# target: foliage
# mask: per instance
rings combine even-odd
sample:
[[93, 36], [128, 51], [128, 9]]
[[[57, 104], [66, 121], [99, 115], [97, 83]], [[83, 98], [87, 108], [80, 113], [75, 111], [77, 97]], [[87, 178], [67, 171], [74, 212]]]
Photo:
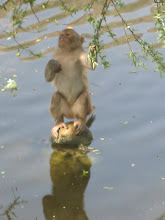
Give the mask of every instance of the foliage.
[[85, 170], [82, 171], [82, 176], [84, 177], [88, 176], [89, 172]]
[[17, 83], [12, 79], [10, 79], [6, 82], [7, 83], [2, 85], [3, 89], [1, 89], [1, 92], [4, 92], [9, 91], [12, 96], [14, 97], [18, 94], [13, 92], [16, 91], [18, 88]]
[[77, 13], [78, 12], [78, 8], [77, 10], [75, 6], [74, 6], [71, 8], [67, 7], [67, 4], [66, 6], [65, 1], [61, 0], [60, 0], [61, 4], [61, 9], [65, 11], [66, 12], [68, 12], [72, 17], [72, 15]]
[[[154, 49], [153, 45], [146, 41], [141, 38], [132, 27], [129, 26], [126, 21], [122, 16], [120, 9], [124, 7], [124, 3], [120, 0], [102, 0], [103, 4], [102, 9], [100, 15], [94, 16], [93, 13], [93, 6], [98, 3], [98, 0], [91, 0], [86, 4], [80, 7], [73, 6], [69, 7], [64, 0], [59, 0], [62, 10], [71, 15], [76, 14], [79, 10], [83, 10], [88, 16], [87, 21], [92, 25], [94, 34], [93, 35], [91, 44], [89, 45], [89, 50], [88, 59], [93, 63], [93, 69], [97, 65], [96, 60], [98, 54], [101, 63], [104, 68], [107, 68], [111, 65], [109, 61], [107, 61], [104, 52], [104, 43], [101, 38], [102, 34], [106, 31], [111, 39], [117, 44], [118, 40], [116, 34], [112, 32], [111, 24], [107, 22], [107, 15], [109, 11], [110, 4], [112, 5], [116, 13], [115, 15], [119, 16], [121, 20], [126, 41], [129, 47], [130, 51], [128, 54], [128, 58], [132, 60], [132, 64], [137, 68], [142, 66], [145, 70], [146, 68], [145, 60], [149, 59], [155, 63], [155, 71], [159, 71], [161, 77], [163, 72], [165, 72], [165, 64], [163, 56], [160, 52]], [[30, 7], [38, 22], [40, 22], [34, 10], [34, 6], [38, 0], [22, 0], [16, 1], [12, 0], [8, 0], [0, 4], [0, 9], [8, 10], [7, 9], [8, 4], [12, 5], [11, 16], [11, 23], [13, 31], [8, 34], [16, 41], [20, 48], [17, 54], [21, 55], [20, 54], [20, 49], [27, 50], [31, 55], [40, 57], [42, 56], [41, 52], [35, 53], [29, 49], [24, 47], [17, 41], [16, 36], [18, 32], [18, 28], [23, 28], [23, 24], [24, 20], [27, 15], [28, 7]], [[165, 43], [165, 11], [164, 6], [165, 0], [153, 0], [157, 7], [157, 13], [155, 13], [154, 17], [158, 35], [158, 41]], [[131, 46], [129, 37], [128, 36], [128, 32], [132, 35], [134, 39], [140, 46], [141, 50], [141, 54], [139, 55], [135, 52], [133, 50]], [[42, 4], [42, 9], [46, 8], [50, 4], [49, 0]], [[91, 45], [95, 48], [95, 54], [90, 53], [91, 49]], [[41, 29], [37, 31], [42, 31]]]
[[15, 207], [17, 207], [26, 203], [27, 203], [27, 201], [21, 200], [20, 201], [20, 196], [16, 197], [14, 193], [14, 192], [13, 190], [14, 199], [15, 200], [11, 203], [5, 208], [2, 206], [0, 206], [0, 210], [4, 210], [3, 209], [5, 210], [1, 213], [0, 214], [1, 217], [0, 218], [3, 217], [5, 217], [9, 220], [13, 220], [17, 218], [17, 217], [14, 210], [17, 208]]
[[95, 44], [90, 44], [89, 46], [88, 55], [88, 59], [91, 64], [92, 62], [92, 68], [95, 69], [95, 68], [98, 64], [97, 63], [97, 53], [98, 49], [97, 46], [93, 45]]
[[[34, 3], [38, 0], [20, 0], [19, 2], [17, 1], [11, 0], [7, 0], [6, 2], [1, 5], [0, 4], [0, 9], [3, 9], [7, 11], [7, 7], [10, 3], [11, 7], [11, 16], [10, 18], [11, 22], [12, 32], [10, 32], [4, 31], [10, 36], [12, 36], [15, 41], [19, 46], [19, 50], [18, 52], [20, 55], [20, 49], [26, 50], [27, 51], [33, 56], [42, 57], [41, 52], [35, 53], [29, 49], [28, 49], [24, 47], [20, 44], [19, 43], [16, 38], [17, 32], [18, 34], [18, 29], [21, 28], [23, 29], [22, 25], [24, 20], [27, 15], [28, 7], [29, 6], [36, 17], [39, 23], [39, 20], [33, 9]], [[48, 2], [44, 4], [45, 8], [47, 4], [48, 4], [49, 0]], [[26, 7], [23, 7], [24, 6]], [[39, 33], [39, 30], [38, 31]]]
[[159, 3], [157, 6], [157, 14], [156, 12], [154, 19], [155, 17], [155, 24], [157, 28], [157, 30], [159, 37], [158, 35], [158, 40], [164, 43], [165, 43], [165, 9], [163, 9], [160, 5]]
[[11, 79], [9, 79], [5, 85], [4, 85], [2, 90], [1, 91], [3, 92], [7, 90], [9, 90], [9, 91], [13, 92], [13, 91], [18, 89], [17, 85], [15, 81]]

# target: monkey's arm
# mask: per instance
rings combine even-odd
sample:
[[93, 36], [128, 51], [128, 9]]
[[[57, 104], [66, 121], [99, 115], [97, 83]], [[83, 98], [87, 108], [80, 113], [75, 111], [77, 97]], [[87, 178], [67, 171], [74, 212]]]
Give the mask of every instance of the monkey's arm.
[[[91, 70], [95, 70], [95, 67], [97, 66], [93, 66], [92, 62], [90, 62], [88, 58], [88, 54], [84, 52], [84, 54], [83, 52], [80, 56], [80, 61], [82, 64], [82, 65]], [[97, 62], [97, 58], [96, 57], [95, 62]]]
[[59, 62], [53, 59], [51, 59], [47, 64], [45, 70], [45, 77], [47, 82], [51, 82], [54, 78], [56, 73], [60, 72], [62, 70], [61, 65], [58, 63]]

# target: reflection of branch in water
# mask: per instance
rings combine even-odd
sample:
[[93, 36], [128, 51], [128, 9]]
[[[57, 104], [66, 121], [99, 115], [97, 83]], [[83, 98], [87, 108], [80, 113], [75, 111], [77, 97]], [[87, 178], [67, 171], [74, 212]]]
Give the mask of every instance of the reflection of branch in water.
[[[21, 204], [27, 203], [27, 201], [21, 200], [20, 201], [20, 196], [16, 197], [13, 190], [12, 189], [14, 196], [14, 201], [8, 205], [8, 206], [1, 214], [0, 212], [0, 216], [6, 216], [8, 220], [13, 220], [13, 216], [16, 217], [16, 215], [14, 211], [15, 208]], [[0, 209], [3, 209], [3, 207], [1, 204]]]

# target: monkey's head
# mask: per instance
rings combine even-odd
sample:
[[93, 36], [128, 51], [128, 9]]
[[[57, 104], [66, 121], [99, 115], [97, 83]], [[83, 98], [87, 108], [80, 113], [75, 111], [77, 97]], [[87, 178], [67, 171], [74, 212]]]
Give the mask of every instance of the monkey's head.
[[83, 42], [84, 42], [84, 38], [79, 35], [78, 33], [71, 29], [66, 29], [62, 31], [59, 38], [59, 47], [64, 50], [69, 51], [71, 51], [76, 49], [82, 46]]

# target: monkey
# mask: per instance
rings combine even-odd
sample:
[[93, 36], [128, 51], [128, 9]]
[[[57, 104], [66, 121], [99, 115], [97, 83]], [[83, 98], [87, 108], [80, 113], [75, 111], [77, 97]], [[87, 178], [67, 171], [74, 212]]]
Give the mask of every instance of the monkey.
[[[84, 38], [72, 29], [64, 29], [60, 34], [58, 42], [58, 47], [56, 52], [52, 59], [47, 63], [45, 70], [45, 77], [47, 82], [52, 82], [56, 88], [56, 90], [53, 94], [51, 99], [50, 110], [51, 115], [55, 120], [55, 124], [52, 129], [51, 133], [53, 137], [58, 138], [60, 128], [67, 128], [67, 126], [64, 122], [64, 117], [71, 119], [78, 119], [74, 121], [74, 129], [76, 135], [81, 134], [85, 128], [87, 115], [92, 114], [94, 107], [92, 106], [91, 99], [89, 92], [89, 88], [87, 74], [87, 69], [94, 70], [91, 62], [87, 58], [87, 54], [84, 50], [83, 46]], [[92, 53], [94, 53], [94, 49], [92, 47]]]

